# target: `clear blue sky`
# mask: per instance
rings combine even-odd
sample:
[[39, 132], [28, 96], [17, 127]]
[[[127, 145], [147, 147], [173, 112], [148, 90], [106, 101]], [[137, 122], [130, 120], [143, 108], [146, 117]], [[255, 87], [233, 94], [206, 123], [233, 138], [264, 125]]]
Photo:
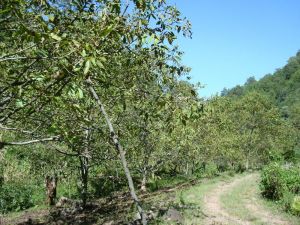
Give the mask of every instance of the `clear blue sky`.
[[175, 4], [180, 11], [192, 22], [193, 28], [193, 39], [178, 38], [178, 43], [180, 47], [185, 53], [183, 60], [184, 64], [192, 68], [192, 82], [200, 82], [207, 86], [199, 91], [202, 97], [208, 97], [220, 91], [225, 87], [230, 88], [238, 84], [243, 84], [249, 76], [255, 76], [256, 80], [268, 73], [273, 73], [276, 69], [285, 65], [289, 57], [293, 56], [300, 48], [300, 0], [168, 0], [167, 2]]

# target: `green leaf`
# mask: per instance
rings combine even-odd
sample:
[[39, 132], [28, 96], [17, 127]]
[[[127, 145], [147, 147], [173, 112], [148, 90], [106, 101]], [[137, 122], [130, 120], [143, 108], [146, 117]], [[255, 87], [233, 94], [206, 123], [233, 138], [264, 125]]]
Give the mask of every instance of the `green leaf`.
[[53, 22], [55, 18], [53, 14], [49, 15], [48, 14], [48, 18], [50, 22]]
[[96, 63], [96, 61], [94, 57], [90, 57], [90, 60], [94, 66], [98, 65]]
[[91, 63], [90, 60], [87, 60], [85, 64], [84, 71], [84, 75], [86, 75], [89, 71]]
[[20, 100], [17, 100], [16, 103], [16, 107], [20, 108], [24, 107], [24, 103]]
[[98, 57], [98, 61], [99, 60], [103, 62], [106, 62], [108, 60], [104, 57]]
[[57, 35], [53, 33], [50, 33], [50, 36], [55, 40], [60, 41], [63, 39]]
[[105, 37], [109, 35], [113, 29], [114, 28], [114, 24], [112, 24], [110, 25], [102, 31], [101, 36]]
[[83, 48], [81, 55], [84, 57], [87, 55], [85, 50]]
[[104, 69], [105, 68], [101, 61], [97, 60], [96, 63], [97, 64], [99, 68]]
[[77, 95], [79, 99], [82, 99], [83, 97], [83, 93], [82, 89], [78, 88], [78, 90]]

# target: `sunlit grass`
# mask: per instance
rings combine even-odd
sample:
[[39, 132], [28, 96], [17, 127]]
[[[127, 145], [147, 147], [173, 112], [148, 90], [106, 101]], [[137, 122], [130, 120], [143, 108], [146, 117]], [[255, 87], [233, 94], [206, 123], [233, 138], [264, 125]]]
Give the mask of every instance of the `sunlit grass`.
[[279, 215], [283, 218], [291, 222], [291, 224], [300, 224], [300, 219], [290, 214], [283, 211], [275, 202], [267, 200], [261, 197], [258, 183], [259, 181], [259, 174], [253, 177], [254, 180], [245, 180], [230, 190], [232, 191], [222, 194], [221, 199], [222, 205], [227, 212], [232, 215], [236, 217], [250, 222], [255, 225], [267, 225], [270, 223], [262, 221], [263, 218], [260, 217], [259, 212], [255, 214], [249, 210], [246, 206], [247, 202], [252, 203], [254, 202], [265, 209], [269, 211], [273, 215]]

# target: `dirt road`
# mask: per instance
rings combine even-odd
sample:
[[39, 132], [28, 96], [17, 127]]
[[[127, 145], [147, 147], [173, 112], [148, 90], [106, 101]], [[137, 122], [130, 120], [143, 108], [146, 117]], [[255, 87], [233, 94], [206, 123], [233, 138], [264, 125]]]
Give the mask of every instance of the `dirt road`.
[[221, 181], [205, 194], [203, 200], [203, 212], [205, 213], [206, 217], [202, 223], [204, 224], [211, 225], [250, 225], [254, 224], [259, 225], [293, 225], [300, 224], [300, 221], [295, 221], [279, 213], [274, 209], [266, 207], [259, 195], [258, 183], [259, 175], [255, 173], [256, 174], [250, 174], [243, 176], [239, 176], [229, 181], [230, 182]]

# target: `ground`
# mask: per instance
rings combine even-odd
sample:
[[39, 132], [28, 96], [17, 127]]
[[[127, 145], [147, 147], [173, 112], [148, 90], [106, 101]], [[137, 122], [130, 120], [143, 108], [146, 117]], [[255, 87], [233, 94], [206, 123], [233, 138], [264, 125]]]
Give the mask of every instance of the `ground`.
[[185, 210], [184, 214], [185, 216], [184, 224], [199, 224], [212, 225], [216, 224], [221, 225], [296, 225], [300, 224], [300, 218], [297, 218], [285, 213], [273, 204], [261, 198], [259, 191], [259, 173], [250, 173], [252, 174], [238, 175], [231, 178], [219, 178], [202, 185], [201, 184], [183, 192], [183, 199], [185, 199], [185, 204], [191, 204], [198, 205], [201, 213], [194, 214], [193, 210]]
[[[148, 211], [156, 219], [151, 221], [150, 224], [170, 224], [237, 225], [300, 225], [300, 218], [285, 213], [272, 202], [268, 202], [261, 197], [259, 191], [259, 173], [246, 173], [233, 176], [223, 175], [216, 178], [187, 182], [172, 188], [167, 188], [151, 193], [140, 195], [140, 198], [145, 202], [147, 202], [146, 207]], [[21, 213], [8, 216], [4, 218], [4, 224], [91, 224], [128, 224], [130, 217], [125, 216], [130, 212], [134, 212], [131, 201], [128, 195], [119, 195], [112, 199], [104, 199], [95, 201], [86, 211], [80, 211], [73, 213], [72, 210], [66, 211], [60, 211], [53, 208], [49, 218], [49, 210], [45, 209], [35, 210], [28, 210]], [[29, 218], [36, 222], [28, 222]]]

